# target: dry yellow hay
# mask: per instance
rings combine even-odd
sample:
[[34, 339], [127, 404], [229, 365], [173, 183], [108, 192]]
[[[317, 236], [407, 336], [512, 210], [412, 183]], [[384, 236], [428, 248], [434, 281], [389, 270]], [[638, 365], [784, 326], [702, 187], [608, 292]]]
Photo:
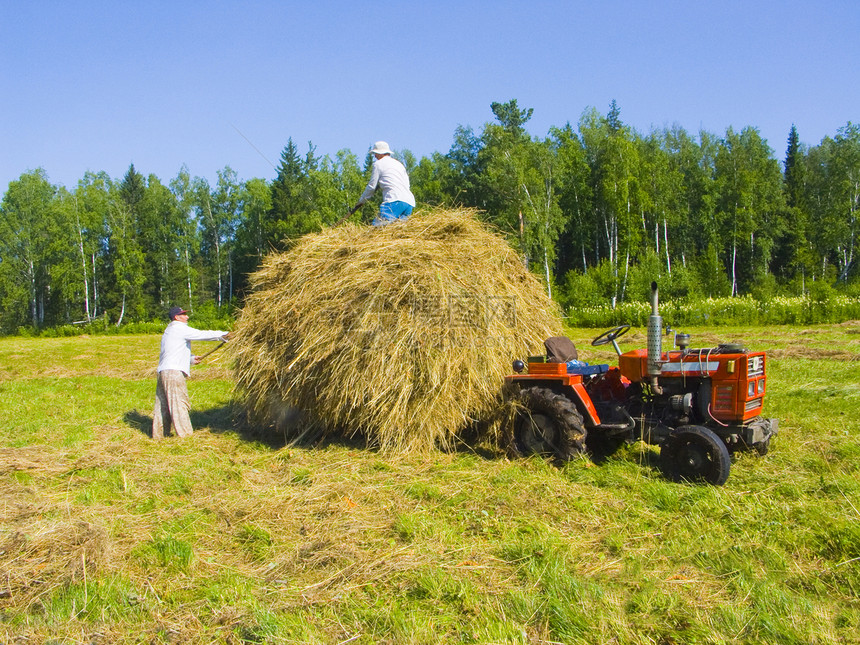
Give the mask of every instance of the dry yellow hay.
[[[248, 297], [229, 345], [234, 360], [236, 381], [253, 419], [279, 428], [296, 439], [308, 430], [365, 436], [369, 443], [387, 451], [426, 450], [436, 447], [450, 448], [459, 431], [491, 415], [498, 408], [500, 391], [513, 358], [543, 352], [542, 340], [562, 333], [559, 312], [538, 280], [524, 268], [521, 260], [501, 236], [487, 229], [469, 210], [429, 210], [384, 227], [346, 225], [303, 237], [287, 252], [270, 256], [252, 277], [253, 293]], [[291, 409], [304, 412], [302, 423], [285, 423]]]

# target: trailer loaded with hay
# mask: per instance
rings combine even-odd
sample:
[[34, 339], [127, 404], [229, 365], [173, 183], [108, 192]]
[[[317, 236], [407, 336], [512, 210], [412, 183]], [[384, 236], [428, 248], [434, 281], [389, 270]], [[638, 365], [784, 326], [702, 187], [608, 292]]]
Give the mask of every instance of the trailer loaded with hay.
[[326, 436], [359, 437], [384, 451], [451, 449], [463, 431], [499, 415], [503, 387], [512, 356], [534, 354], [548, 337], [562, 334], [560, 311], [505, 240], [482, 224], [467, 210], [424, 210], [402, 221], [377, 228], [347, 224], [302, 237], [286, 252], [269, 256], [251, 279], [253, 285], [230, 342], [237, 385], [252, 420], [296, 440]]

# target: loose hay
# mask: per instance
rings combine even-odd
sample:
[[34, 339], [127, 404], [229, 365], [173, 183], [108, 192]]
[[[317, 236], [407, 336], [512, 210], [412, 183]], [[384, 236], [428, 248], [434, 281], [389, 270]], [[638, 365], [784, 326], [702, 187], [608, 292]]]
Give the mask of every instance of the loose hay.
[[[556, 306], [504, 239], [478, 222], [469, 210], [435, 210], [419, 212], [407, 220], [382, 227], [346, 225], [303, 237], [287, 252], [270, 256], [251, 280], [253, 289], [240, 316], [229, 347], [235, 362], [235, 378], [253, 419], [277, 427], [296, 440], [308, 431], [365, 436], [369, 443], [387, 451], [428, 450], [434, 447], [450, 448], [458, 433], [478, 420], [486, 419], [498, 409], [501, 388], [513, 358], [542, 352], [542, 340], [561, 333], [561, 320]], [[299, 424], [294, 409], [303, 413]]]

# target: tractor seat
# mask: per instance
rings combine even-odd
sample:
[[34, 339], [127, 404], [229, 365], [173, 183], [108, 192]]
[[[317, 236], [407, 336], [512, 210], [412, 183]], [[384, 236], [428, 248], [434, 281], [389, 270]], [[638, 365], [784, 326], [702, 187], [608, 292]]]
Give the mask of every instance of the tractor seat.
[[547, 363], [562, 363], [578, 359], [578, 353], [574, 344], [569, 338], [565, 336], [548, 338], [544, 343], [547, 354]]
[[607, 372], [609, 368], [607, 364], [593, 365], [578, 360], [578, 353], [573, 342], [567, 336], [549, 338], [544, 343], [547, 353], [547, 363], [566, 363], [568, 373], [586, 376], [599, 374]]

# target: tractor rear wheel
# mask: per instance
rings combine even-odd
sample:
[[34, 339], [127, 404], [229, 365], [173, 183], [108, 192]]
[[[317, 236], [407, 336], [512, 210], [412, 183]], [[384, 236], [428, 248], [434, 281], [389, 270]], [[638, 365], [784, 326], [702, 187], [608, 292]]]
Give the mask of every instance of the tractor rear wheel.
[[661, 446], [660, 457], [661, 467], [669, 478], [676, 481], [703, 481], [716, 486], [723, 485], [729, 476], [731, 461], [726, 444], [712, 431], [706, 427], [690, 425], [676, 428]]
[[514, 423], [513, 446], [515, 454], [528, 455], [534, 454], [551, 455], [564, 463], [585, 451], [586, 432], [582, 417], [571, 400], [567, 397], [544, 387], [528, 387], [520, 390], [519, 400], [523, 408], [517, 415]]

